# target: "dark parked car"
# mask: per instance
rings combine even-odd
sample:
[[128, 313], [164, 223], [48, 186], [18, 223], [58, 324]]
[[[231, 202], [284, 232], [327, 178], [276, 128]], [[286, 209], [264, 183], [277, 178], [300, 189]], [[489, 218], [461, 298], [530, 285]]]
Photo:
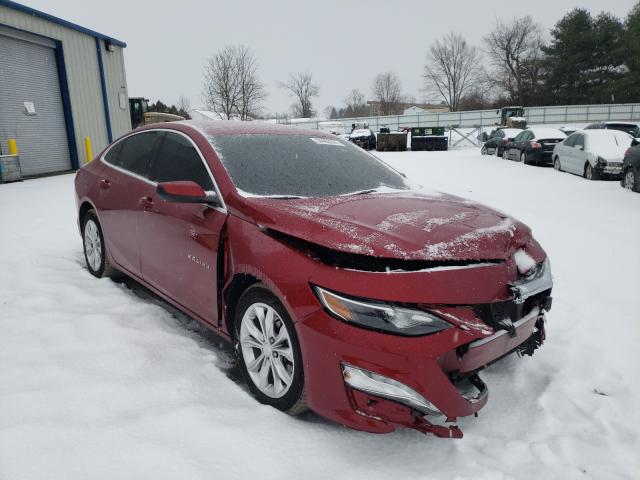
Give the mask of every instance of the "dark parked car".
[[[453, 196], [413, 190], [399, 173], [374, 156], [328, 133], [253, 122], [183, 122], [147, 125], [119, 139], [77, 173], [75, 180], [78, 219], [88, 272], [97, 278], [126, 273], [233, 344], [239, 367], [251, 393], [261, 402], [295, 415], [308, 408], [345, 426], [380, 434], [404, 427], [443, 437], [462, 437], [454, 419], [474, 414], [488, 402], [488, 389], [479, 376], [483, 368], [510, 353], [531, 355], [545, 340], [545, 313], [551, 308], [552, 277], [548, 257], [527, 226], [501, 212]], [[505, 402], [518, 404], [516, 397]]]
[[514, 128], [501, 128], [492, 132], [481, 148], [481, 155], [491, 155], [502, 156], [505, 148], [508, 143], [514, 140], [515, 137], [523, 131], [522, 129]]
[[630, 135], [635, 138], [640, 138], [640, 128], [637, 123], [625, 122], [610, 121], [606, 122], [594, 123], [586, 127], [585, 126], [585, 130], [596, 129], [610, 129], [622, 131]]
[[513, 141], [508, 143], [503, 154], [503, 158], [522, 162], [526, 164], [533, 164], [537, 165], [544, 164], [552, 165], [552, 154], [556, 144], [564, 140], [566, 136], [563, 132], [557, 129], [533, 127], [523, 131], [515, 137]]
[[621, 184], [623, 187], [636, 192], [640, 192], [640, 146], [635, 146], [628, 149], [626, 152], [623, 163], [623, 171], [621, 179]]
[[366, 150], [376, 150], [377, 140], [375, 134], [370, 128], [366, 128], [364, 129], [357, 129], [352, 132], [349, 137], [350, 141], [355, 144]]

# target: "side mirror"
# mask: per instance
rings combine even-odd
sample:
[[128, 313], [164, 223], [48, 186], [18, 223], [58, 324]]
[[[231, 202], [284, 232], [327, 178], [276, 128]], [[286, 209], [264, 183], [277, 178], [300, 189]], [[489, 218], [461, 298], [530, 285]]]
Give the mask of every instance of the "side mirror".
[[159, 197], [168, 202], [179, 203], [197, 203], [218, 204], [217, 194], [210, 192], [207, 194], [201, 186], [192, 181], [173, 181], [169, 182], [163, 182], [158, 184], [156, 190]]

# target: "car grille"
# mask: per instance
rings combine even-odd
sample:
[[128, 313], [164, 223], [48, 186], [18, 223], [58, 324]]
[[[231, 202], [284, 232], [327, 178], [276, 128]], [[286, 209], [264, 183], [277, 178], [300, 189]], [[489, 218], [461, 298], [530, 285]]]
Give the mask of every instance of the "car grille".
[[496, 331], [501, 330], [506, 330], [511, 333], [513, 328], [513, 324], [527, 315], [532, 311], [534, 307], [546, 308], [550, 291], [545, 291], [526, 299], [525, 303], [517, 304], [513, 301], [498, 302], [485, 304], [478, 304], [473, 306], [474, 313], [486, 324], [491, 327]]

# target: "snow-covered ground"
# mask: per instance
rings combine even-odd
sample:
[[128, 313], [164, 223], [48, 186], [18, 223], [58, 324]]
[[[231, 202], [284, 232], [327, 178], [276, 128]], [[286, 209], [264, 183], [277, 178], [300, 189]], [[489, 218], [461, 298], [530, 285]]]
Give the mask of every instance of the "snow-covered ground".
[[590, 182], [574, 176], [479, 155], [479, 148], [458, 151], [389, 153], [381, 156], [417, 182], [492, 205], [527, 223], [550, 255], [555, 278], [554, 307], [549, 315], [547, 344], [531, 358], [509, 357], [483, 374], [490, 389], [490, 401], [478, 418], [462, 419], [463, 441], [443, 440], [406, 430], [382, 436], [352, 431], [310, 414], [294, 419], [255, 402], [235, 379], [232, 357], [220, 341], [174, 310], [133, 284], [93, 279], [85, 269], [75, 221], [72, 174], [0, 186], [0, 479], [128, 479], [339, 478], [362, 479], [415, 478], [496, 479], [631, 479], [640, 476], [640, 396], [639, 367], [640, 195], [626, 191], [615, 182]]

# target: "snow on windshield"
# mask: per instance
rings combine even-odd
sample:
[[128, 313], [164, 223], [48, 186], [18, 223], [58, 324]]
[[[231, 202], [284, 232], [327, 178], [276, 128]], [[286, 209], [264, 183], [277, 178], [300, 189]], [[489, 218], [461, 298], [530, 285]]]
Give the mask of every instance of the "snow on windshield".
[[238, 191], [247, 196], [272, 196], [321, 197], [348, 194], [354, 192], [383, 189], [408, 190], [410, 186], [399, 173], [372, 155], [355, 146], [336, 137], [308, 137], [304, 135], [242, 135], [219, 135], [209, 139]]

